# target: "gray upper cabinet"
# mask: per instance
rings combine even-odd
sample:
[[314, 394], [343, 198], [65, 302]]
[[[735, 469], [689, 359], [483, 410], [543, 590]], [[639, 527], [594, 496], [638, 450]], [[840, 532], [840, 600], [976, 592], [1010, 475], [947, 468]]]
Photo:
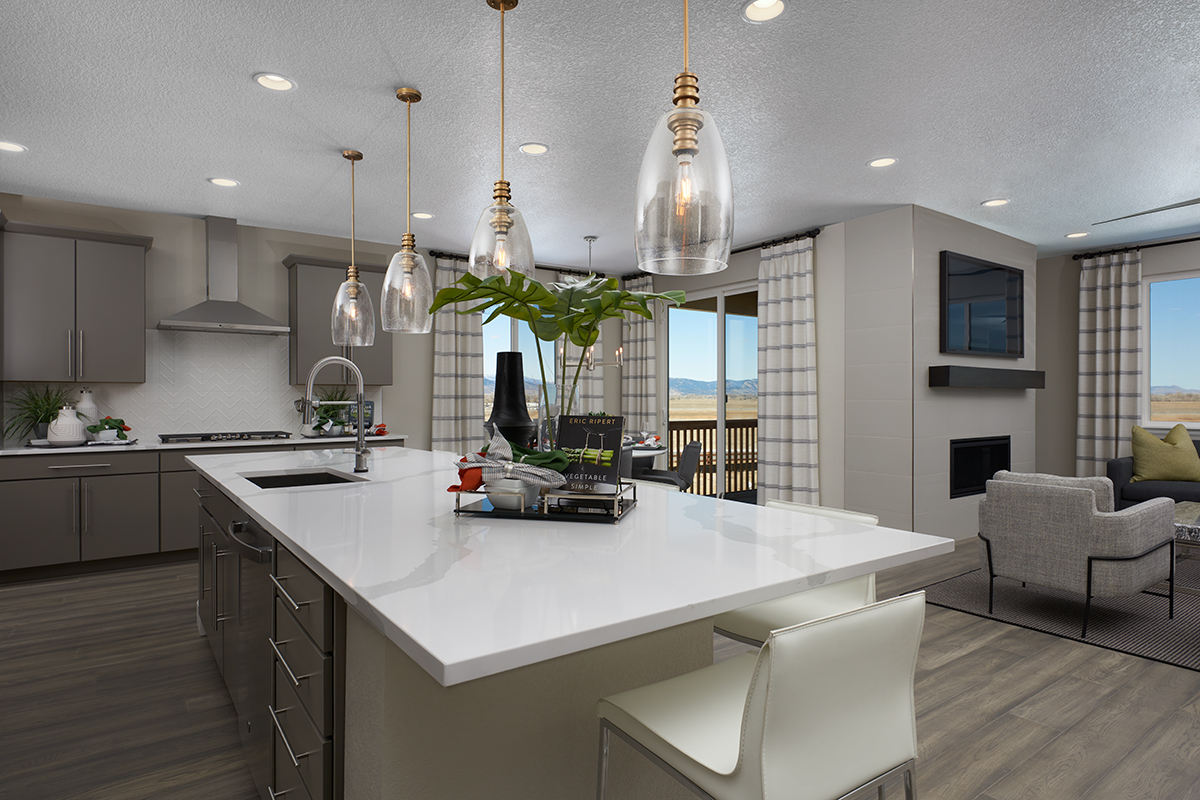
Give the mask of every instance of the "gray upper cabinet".
[[[365, 385], [392, 385], [393, 335], [383, 330], [380, 314], [380, 305], [386, 265], [358, 264], [360, 278], [370, 293], [376, 319], [376, 336], [374, 345], [369, 347], [343, 348], [332, 344], [331, 321], [333, 302], [341, 283], [345, 280], [346, 263], [338, 261], [289, 254], [282, 262], [289, 269], [290, 379], [291, 384], [304, 384], [314, 363], [327, 356], [338, 355], [349, 357], [362, 371]], [[353, 376], [331, 367], [321, 372], [316, 379], [318, 383], [353, 383]]]
[[9, 223], [3, 234], [3, 380], [31, 382], [105, 382], [138, 383], [145, 382], [145, 252], [151, 240], [145, 237], [99, 234], [100, 240], [87, 238], [85, 232]]

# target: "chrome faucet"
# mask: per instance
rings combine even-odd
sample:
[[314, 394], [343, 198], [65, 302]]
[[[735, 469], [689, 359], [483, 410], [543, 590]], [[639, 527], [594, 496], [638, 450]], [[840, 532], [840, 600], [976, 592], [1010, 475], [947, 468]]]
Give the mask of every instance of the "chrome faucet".
[[340, 356], [330, 356], [320, 360], [314, 364], [307, 378], [304, 398], [302, 402], [303, 424], [312, 425], [314, 409], [321, 405], [348, 405], [351, 401], [319, 401], [313, 399], [313, 390], [314, 380], [319, 371], [330, 364], [340, 364], [351, 369], [355, 376], [357, 384], [357, 396], [355, 401], [357, 405], [357, 437], [354, 472], [368, 472], [368, 457], [370, 452], [365, 443], [365, 432], [364, 385], [361, 370], [350, 360]]

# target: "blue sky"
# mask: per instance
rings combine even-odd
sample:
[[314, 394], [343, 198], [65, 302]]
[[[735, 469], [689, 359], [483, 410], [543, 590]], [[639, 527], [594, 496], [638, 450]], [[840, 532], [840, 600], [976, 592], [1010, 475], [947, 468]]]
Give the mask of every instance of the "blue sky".
[[1186, 389], [1200, 389], [1200, 353], [1196, 348], [1197, 337], [1200, 332], [1200, 277], [1150, 283], [1149, 322], [1150, 329], [1149, 368], [1151, 385], [1158, 386], [1176, 385]]
[[[712, 312], [671, 308], [670, 312], [669, 359], [669, 373], [671, 378], [686, 378], [703, 381], [717, 381], [716, 339], [717, 335], [717, 315]], [[726, 314], [726, 380], [750, 380], [757, 377], [757, 318]]]

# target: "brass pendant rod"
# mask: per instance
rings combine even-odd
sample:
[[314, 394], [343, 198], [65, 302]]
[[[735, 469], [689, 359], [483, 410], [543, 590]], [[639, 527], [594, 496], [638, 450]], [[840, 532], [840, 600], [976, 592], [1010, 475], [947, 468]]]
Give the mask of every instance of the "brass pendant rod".
[[351, 166], [352, 188], [352, 214], [351, 257], [351, 267], [356, 267], [355, 256], [355, 160], [351, 159]]
[[504, 143], [505, 135], [504, 122], [505, 118], [504, 109], [505, 83], [504, 63], [505, 59], [504, 44], [504, 24], [505, 10], [501, 6], [500, 13], [500, 101], [500, 180], [504, 181]]
[[684, 0], [683, 4], [684, 10], [684, 73], [689, 72], [689, 47], [688, 0]]
[[407, 120], [406, 149], [406, 233], [411, 233], [411, 124], [411, 114], [412, 102], [406, 102]]

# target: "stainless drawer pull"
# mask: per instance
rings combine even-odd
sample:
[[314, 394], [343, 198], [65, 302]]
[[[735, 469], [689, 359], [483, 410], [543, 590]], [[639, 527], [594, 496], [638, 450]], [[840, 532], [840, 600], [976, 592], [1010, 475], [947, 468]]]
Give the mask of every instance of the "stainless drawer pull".
[[78, 377], [82, 379], [84, 376], [84, 330], [80, 328], [78, 342]]
[[282, 796], [290, 792], [292, 790], [285, 790], [278, 792], [274, 791], [272, 786], [268, 786], [268, 790], [270, 798], [274, 799]]
[[213, 551], [214, 555], [213, 560], [214, 589], [215, 593], [214, 605], [215, 617], [214, 615], [215, 630], [220, 630], [220, 623], [234, 618], [234, 616], [223, 612], [221, 609], [221, 589], [219, 559], [234, 554], [230, 551], [220, 551], [215, 541], [213, 544]]
[[111, 467], [111, 463], [98, 463], [94, 464], [85, 464], [63, 465], [51, 465], [46, 468], [52, 470], [71, 469], [98, 468], [101, 467]]
[[298, 679], [282, 654], [273, 638], [269, 637], [268, 640], [280, 663], [284, 668], [293, 684], [298, 687], [300, 684]]
[[275, 709], [269, 705], [268, 708], [275, 726], [285, 746], [289, 757], [296, 768], [299, 768], [299, 762], [292, 749], [276, 713]]
[[271, 580], [287, 602], [291, 605], [294, 611], [299, 611], [301, 606], [309, 604], [309, 601], [302, 604], [297, 604], [290, 595], [279, 582], [274, 575], [271, 575]]
[[79, 505], [78, 490], [79, 488], [78, 481], [73, 481], [73, 535], [79, 535]]
[[69, 378], [73, 377], [73, 329], [68, 329], [68, 376]]
[[82, 516], [83, 534], [86, 535], [89, 531], [89, 505], [90, 485], [84, 481], [83, 490], [83, 511]]
[[201, 493], [198, 489], [194, 488], [192, 490], [198, 498], [203, 499], [208, 498], [214, 496], [210, 493]]

